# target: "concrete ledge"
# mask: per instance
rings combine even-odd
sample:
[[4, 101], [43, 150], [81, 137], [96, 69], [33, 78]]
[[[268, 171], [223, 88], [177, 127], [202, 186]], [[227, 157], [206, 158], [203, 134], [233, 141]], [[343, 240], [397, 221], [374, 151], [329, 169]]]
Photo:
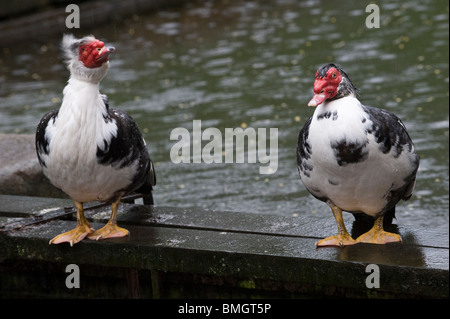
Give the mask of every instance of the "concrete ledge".
[[[2, 287], [0, 293], [4, 297], [20, 295], [54, 297], [123, 297], [131, 296], [144, 298], [241, 297], [343, 297], [366, 298], [448, 298], [448, 245], [436, 246], [442, 236], [429, 231], [398, 228], [404, 240], [403, 244], [377, 245], [363, 244], [342, 248], [315, 248], [314, 244], [318, 239], [336, 232], [333, 220], [312, 221], [308, 219], [166, 207], [152, 207], [130, 204], [122, 204], [118, 223], [130, 230], [130, 237], [96, 242], [85, 240], [73, 247], [64, 244], [48, 246], [48, 241], [54, 236], [75, 227], [74, 216], [46, 219], [45, 214], [63, 213], [68, 202], [63, 200], [1, 195], [0, 200], [0, 216], [5, 216], [0, 227], [0, 263]], [[64, 287], [65, 266], [76, 263], [95, 285], [91, 285], [84, 281], [84, 289], [70, 290]], [[367, 277], [366, 268], [367, 264], [376, 264], [381, 272], [380, 288], [368, 289], [365, 283]], [[96, 229], [109, 219], [109, 207], [98, 207], [87, 212]], [[20, 282], [27, 282], [33, 289], [24, 290]], [[19, 226], [26, 220], [36, 222], [25, 227]]]
[[4, 134], [0, 133], [0, 194], [23, 195], [28, 195], [48, 197], [68, 197], [63, 192], [53, 186], [43, 174], [36, 155], [34, 139], [34, 135], [30, 134]]

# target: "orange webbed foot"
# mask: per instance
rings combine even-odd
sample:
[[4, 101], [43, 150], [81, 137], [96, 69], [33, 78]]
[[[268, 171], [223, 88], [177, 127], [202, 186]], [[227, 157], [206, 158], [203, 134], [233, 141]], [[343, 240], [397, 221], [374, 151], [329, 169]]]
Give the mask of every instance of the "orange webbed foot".
[[129, 231], [127, 229], [123, 228], [120, 227], [115, 224], [107, 223], [105, 226], [96, 231], [91, 233], [88, 235], [88, 239], [95, 240], [105, 239], [110, 238], [115, 238], [124, 237], [129, 235]]
[[49, 241], [49, 244], [57, 244], [65, 242], [67, 242], [72, 246], [77, 243], [84, 239], [87, 235], [93, 232], [94, 230], [95, 229], [91, 228], [89, 224], [82, 224], [80, 225], [76, 225], [78, 226], [74, 229], [70, 231], [61, 234], [55, 237]]
[[347, 233], [345, 234], [332, 236], [325, 238], [321, 240], [316, 243], [316, 247], [320, 247], [333, 246], [342, 247], [356, 244], [357, 242]]

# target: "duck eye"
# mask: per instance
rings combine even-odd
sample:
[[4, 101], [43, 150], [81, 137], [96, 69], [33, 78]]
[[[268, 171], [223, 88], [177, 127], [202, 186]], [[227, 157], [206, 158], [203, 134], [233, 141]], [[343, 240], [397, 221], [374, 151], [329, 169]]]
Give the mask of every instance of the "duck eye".
[[332, 77], [334, 80], [337, 76], [337, 74], [336, 73], [332, 73]]

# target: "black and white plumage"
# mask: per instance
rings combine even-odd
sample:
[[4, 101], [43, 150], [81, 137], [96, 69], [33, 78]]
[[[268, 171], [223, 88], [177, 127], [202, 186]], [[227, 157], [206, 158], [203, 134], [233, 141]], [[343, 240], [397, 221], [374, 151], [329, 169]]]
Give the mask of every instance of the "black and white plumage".
[[[96, 239], [128, 235], [128, 231], [116, 226], [115, 216], [121, 196], [133, 192], [143, 193], [145, 204], [153, 204], [152, 190], [156, 182], [154, 167], [147, 150], [146, 144], [135, 121], [125, 112], [110, 107], [106, 96], [99, 93], [99, 84], [109, 69], [109, 56], [114, 50], [92, 36], [77, 39], [71, 35], [65, 35], [62, 42], [62, 47], [70, 73], [68, 83], [63, 92], [64, 97], [60, 109], [45, 114], [37, 127], [36, 138], [37, 155], [45, 175], [51, 183], [65, 192], [74, 200], [77, 207], [78, 224], [84, 224], [78, 230], [60, 235], [51, 240], [51, 243], [70, 242], [71, 245], [81, 240], [86, 236]], [[113, 214], [105, 229], [94, 232], [83, 215], [81, 204], [93, 201], [113, 203]]]
[[[327, 203], [332, 210], [338, 224], [339, 234], [319, 241], [318, 246], [337, 245], [341, 246], [361, 242], [382, 243], [401, 241], [400, 235], [383, 231], [383, 218], [391, 220], [395, 213], [395, 206], [401, 199], [406, 200], [411, 197], [415, 184], [416, 174], [419, 164], [419, 158], [403, 123], [396, 115], [391, 112], [362, 104], [355, 96], [356, 90], [346, 73], [337, 65], [329, 64], [322, 67], [317, 71], [314, 86], [315, 95], [307, 105], [316, 107], [313, 116], [307, 120], [298, 137], [297, 156], [297, 165], [301, 180], [309, 192], [318, 199]], [[355, 240], [347, 233], [342, 218], [342, 211], [365, 214], [375, 218], [375, 226], [367, 233], [362, 235]]]

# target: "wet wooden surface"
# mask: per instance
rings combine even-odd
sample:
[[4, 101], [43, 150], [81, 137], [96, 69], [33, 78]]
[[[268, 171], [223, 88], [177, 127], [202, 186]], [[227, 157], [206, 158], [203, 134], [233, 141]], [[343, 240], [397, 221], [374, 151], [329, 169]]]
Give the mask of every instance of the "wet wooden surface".
[[[299, 217], [284, 217], [241, 213], [167, 207], [152, 207], [123, 203], [119, 211], [118, 224], [130, 231], [130, 237], [97, 241], [85, 240], [71, 248], [68, 244], [48, 245], [49, 240], [60, 233], [74, 228], [76, 221], [71, 200], [0, 195], [0, 260], [12, 267], [16, 263], [28, 262], [27, 267], [32, 267], [32, 263], [88, 265], [92, 267], [127, 269], [128, 288], [135, 289], [129, 278], [135, 278], [134, 287], [139, 283], [138, 274], [149, 274], [149, 284], [153, 286], [150, 297], [171, 297], [178, 287], [172, 281], [193, 282], [199, 275], [202, 279], [194, 285], [201, 290], [202, 284], [206, 282], [220, 290], [229, 285], [251, 293], [257, 291], [265, 296], [301, 296], [402, 297], [415, 297], [448, 298], [449, 251], [447, 234], [437, 234], [431, 230], [397, 227], [404, 243], [384, 245], [360, 244], [343, 248], [330, 247], [317, 249], [314, 242], [337, 232], [333, 218], [314, 221]], [[86, 214], [97, 230], [108, 221], [111, 207], [88, 204]], [[365, 286], [367, 264], [376, 264], [380, 270], [380, 288], [370, 289]], [[358, 225], [352, 225], [353, 216], [346, 214], [346, 223], [354, 236], [358, 235]], [[172, 294], [166, 293], [168, 289], [157, 290], [165, 285], [171, 286]]]

